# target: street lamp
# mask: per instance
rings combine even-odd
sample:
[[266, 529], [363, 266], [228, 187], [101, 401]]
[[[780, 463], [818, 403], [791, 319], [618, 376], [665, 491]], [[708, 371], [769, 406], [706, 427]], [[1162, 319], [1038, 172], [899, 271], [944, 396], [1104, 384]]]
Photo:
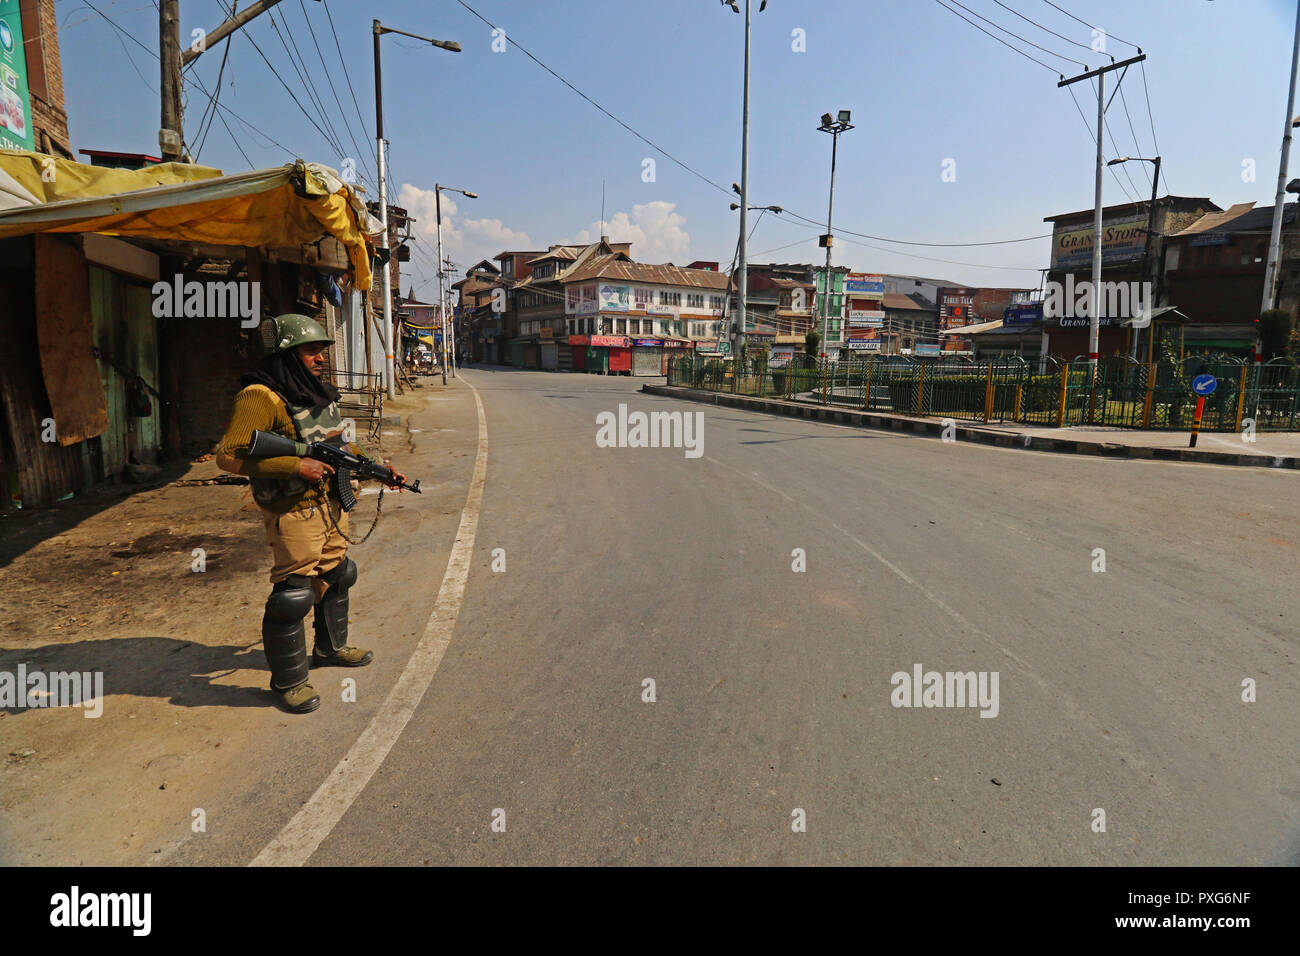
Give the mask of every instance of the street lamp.
[[[1156, 203], [1161, 161], [1161, 157], [1147, 158], [1125, 156], [1108, 161], [1107, 166], [1113, 166], [1130, 161], [1140, 161], [1154, 163], [1154, 169], [1143, 265], [1143, 272], [1148, 278], [1152, 294], [1147, 304], [1148, 313], [1153, 312], [1156, 305], [1154, 293], [1157, 282], [1152, 265], [1154, 261], [1153, 248]], [[1131, 359], [1136, 360], [1141, 327], [1135, 327], [1131, 350]], [[1151, 336], [1156, 331], [1152, 327]]]
[[[386, 33], [394, 33], [413, 38], [451, 52], [462, 52], [458, 42], [432, 39], [382, 25], [376, 18], [372, 23], [375, 83], [377, 164], [380, 219], [382, 230], [380, 247], [385, 253], [389, 250], [386, 168], [384, 146], [380, 37]], [[395, 355], [393, 341], [391, 272], [388, 255], [380, 255], [383, 266], [384, 344], [385, 354], [384, 368], [387, 381], [387, 394], [390, 399], [396, 397]]]
[[829, 112], [822, 115], [819, 130], [831, 134], [833, 143], [827, 228], [827, 233], [821, 237], [820, 244], [826, 248], [826, 262], [823, 289], [823, 359], [827, 358], [827, 343], [829, 339], [829, 316], [831, 289], [832, 243], [832, 221], [838, 135], [855, 127], [850, 123], [851, 114], [849, 110], [840, 110], [835, 118]]
[[[446, 314], [446, 296], [444, 290], [444, 271], [441, 234], [441, 191], [457, 192], [470, 199], [478, 199], [478, 193], [435, 184], [435, 192], [437, 227], [437, 247], [439, 290], [439, 311], [442, 336], [442, 347], [440, 361], [444, 386], [447, 379], [447, 362], [448, 350]], [[452, 362], [455, 362], [455, 347], [453, 338], [451, 349]], [[452, 327], [454, 333], [454, 321]]]
[[[733, 355], [737, 361], [744, 344], [745, 323], [747, 312], [747, 215], [749, 207], [747, 199], [750, 95], [751, 0], [744, 0], [744, 64], [742, 130], [741, 181], [734, 189], [740, 196], [740, 228], [738, 262], [739, 273], [738, 290], [738, 302], [739, 322], [736, 329]], [[721, 0], [723, 6], [728, 6], [737, 14], [741, 13], [737, 0]], [[761, 0], [759, 12], [765, 10], [768, 0]]]

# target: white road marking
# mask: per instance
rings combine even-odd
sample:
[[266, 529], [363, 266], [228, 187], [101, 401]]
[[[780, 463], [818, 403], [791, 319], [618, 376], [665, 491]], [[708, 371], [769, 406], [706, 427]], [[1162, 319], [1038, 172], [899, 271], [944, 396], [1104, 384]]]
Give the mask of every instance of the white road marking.
[[487, 422], [479, 394], [472, 384], [462, 379], [472, 390], [477, 408], [478, 436], [476, 459], [468, 494], [442, 582], [425, 631], [392, 690], [366, 728], [312, 796], [252, 862], [253, 866], [300, 866], [306, 863], [369, 783], [410, 720], [434, 676], [451, 639], [462, 604], [470, 569], [485, 480], [488, 446]]

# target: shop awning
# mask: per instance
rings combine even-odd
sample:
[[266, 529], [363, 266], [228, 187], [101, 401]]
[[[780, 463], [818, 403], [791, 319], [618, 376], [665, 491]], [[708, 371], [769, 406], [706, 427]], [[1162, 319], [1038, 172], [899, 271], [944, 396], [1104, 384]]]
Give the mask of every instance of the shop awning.
[[0, 152], [0, 238], [39, 233], [87, 233], [258, 248], [310, 244], [332, 235], [346, 248], [355, 287], [368, 290], [371, 282], [371, 239], [382, 230], [356, 192], [328, 167], [300, 160], [282, 167], [225, 176], [213, 168], [171, 163], [134, 170], [97, 168], [34, 152]]

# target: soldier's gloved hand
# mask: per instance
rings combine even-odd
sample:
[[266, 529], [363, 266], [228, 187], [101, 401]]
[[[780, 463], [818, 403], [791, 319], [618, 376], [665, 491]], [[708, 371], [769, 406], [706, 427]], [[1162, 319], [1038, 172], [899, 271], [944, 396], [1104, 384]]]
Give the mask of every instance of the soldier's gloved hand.
[[299, 462], [298, 475], [304, 479], [314, 483], [333, 473], [334, 469], [330, 465], [312, 458], [302, 458]]

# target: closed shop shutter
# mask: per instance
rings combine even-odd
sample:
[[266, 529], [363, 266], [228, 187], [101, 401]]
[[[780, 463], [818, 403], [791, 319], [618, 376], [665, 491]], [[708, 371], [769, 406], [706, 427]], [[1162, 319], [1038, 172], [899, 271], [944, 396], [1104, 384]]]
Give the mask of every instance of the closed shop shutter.
[[655, 347], [635, 347], [632, 351], [632, 375], [657, 376], [661, 374], [661, 356], [664, 349]]
[[540, 367], [545, 370], [555, 370], [558, 366], [558, 344], [553, 343], [542, 343], [540, 346]]
[[631, 348], [615, 347], [608, 348], [608, 370], [610, 373], [621, 372], [631, 372]]

